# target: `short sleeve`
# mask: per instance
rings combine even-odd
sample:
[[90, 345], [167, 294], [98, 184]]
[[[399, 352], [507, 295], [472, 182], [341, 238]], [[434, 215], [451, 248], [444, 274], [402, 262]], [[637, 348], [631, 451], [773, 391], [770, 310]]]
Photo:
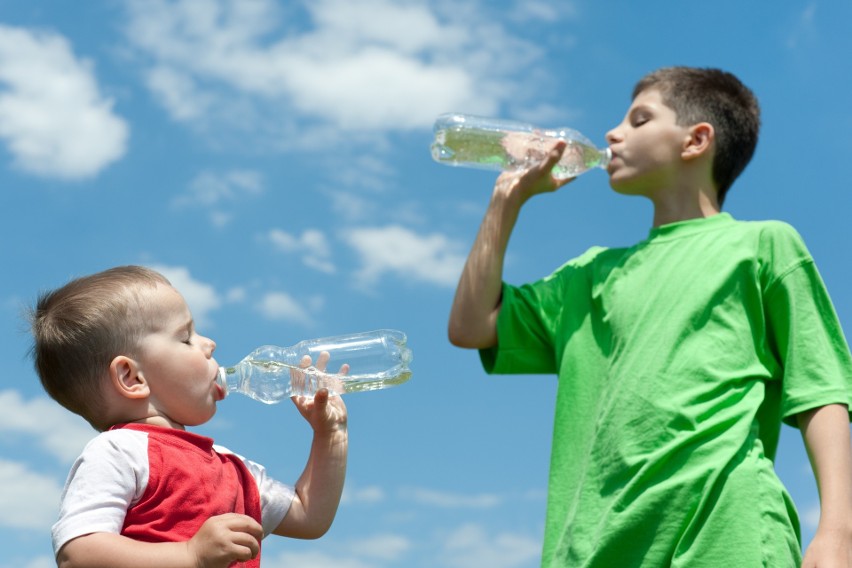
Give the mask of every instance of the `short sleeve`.
[[97, 532], [120, 534], [129, 507], [145, 492], [149, 476], [147, 453], [147, 437], [144, 433], [126, 430], [118, 430], [101, 433], [87, 445], [72, 467], [63, 491], [59, 518], [52, 528], [54, 554], [58, 553], [62, 546], [74, 538]]
[[796, 426], [795, 414], [827, 404], [852, 405], [852, 364], [848, 344], [828, 293], [816, 266], [797, 233], [785, 225], [779, 224], [772, 233], [771, 263], [776, 269], [767, 279], [764, 296], [770, 342], [783, 368], [781, 411], [785, 423]]
[[480, 350], [480, 358], [486, 372], [496, 374], [553, 374], [557, 372], [559, 354], [555, 352], [556, 336], [564, 326], [565, 313], [587, 313], [590, 295], [590, 275], [596, 261], [611, 249], [596, 246], [590, 248], [583, 254], [567, 262], [545, 278], [520, 286], [503, 284], [501, 305], [497, 323], [498, 344], [493, 348]]
[[245, 465], [257, 484], [261, 503], [261, 518], [265, 536], [271, 534], [278, 526], [287, 513], [295, 495], [295, 491], [293, 487], [278, 481], [268, 475], [266, 469], [261, 465], [232, 452], [221, 446], [215, 446], [215, 450], [220, 453], [228, 453], [234, 455]]
[[542, 314], [537, 286], [527, 285], [518, 288], [504, 283], [501, 306], [497, 324], [498, 344], [492, 348], [480, 350], [480, 357], [485, 371], [490, 374], [505, 374], [526, 373], [533, 374], [556, 373], [555, 356], [549, 331]]

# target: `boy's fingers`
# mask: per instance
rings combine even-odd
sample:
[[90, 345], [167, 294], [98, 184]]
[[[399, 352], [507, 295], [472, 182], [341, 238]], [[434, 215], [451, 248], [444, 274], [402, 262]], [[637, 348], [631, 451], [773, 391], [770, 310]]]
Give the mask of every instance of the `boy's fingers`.
[[551, 151], [547, 155], [545, 159], [541, 164], [541, 168], [547, 170], [551, 169], [561, 158], [566, 146], [566, 142], [561, 140], [556, 143]]

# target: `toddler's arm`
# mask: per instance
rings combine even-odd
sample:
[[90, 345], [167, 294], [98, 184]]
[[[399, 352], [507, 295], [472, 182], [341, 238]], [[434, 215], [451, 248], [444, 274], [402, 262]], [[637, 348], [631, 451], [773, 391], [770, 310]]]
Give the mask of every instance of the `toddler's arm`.
[[833, 404], [799, 414], [798, 420], [817, 483], [820, 500], [820, 517], [817, 531], [806, 552], [802, 568], [852, 568], [852, 443], [850, 439], [849, 414], [846, 405]]
[[[273, 533], [282, 536], [310, 539], [319, 538], [328, 531], [336, 514], [343, 488], [347, 463], [348, 441], [346, 406], [340, 396], [330, 397], [327, 389], [322, 389], [313, 397], [293, 397], [294, 403], [313, 429], [314, 434], [309, 458], [305, 468], [295, 487], [296, 494], [286, 515]], [[317, 362], [317, 368], [324, 369], [327, 361], [327, 353], [323, 359], [322, 354]], [[348, 369], [345, 365], [340, 374], [345, 374]]]
[[225, 568], [235, 561], [246, 561], [256, 556], [259, 550], [259, 543], [263, 536], [263, 529], [258, 523], [248, 516], [232, 513], [209, 518], [189, 541], [170, 543], [149, 543], [137, 541], [114, 533], [93, 533], [76, 538], [66, 543], [57, 554], [57, 565], [61, 568], [147, 568], [154, 566], [161, 568]]

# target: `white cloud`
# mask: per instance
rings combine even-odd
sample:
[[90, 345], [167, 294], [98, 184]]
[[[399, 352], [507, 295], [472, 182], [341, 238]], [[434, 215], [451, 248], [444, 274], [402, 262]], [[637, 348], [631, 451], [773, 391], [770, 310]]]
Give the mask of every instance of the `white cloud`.
[[179, 121], [187, 121], [203, 117], [210, 109], [214, 101], [211, 96], [199, 90], [190, 76], [167, 66], [156, 66], [147, 73], [146, 84], [160, 101], [172, 117]]
[[[7, 563], [1, 564], [2, 568], [56, 568], [56, 560], [51, 556], [39, 556], [25, 561], [22, 564], [20, 561], [16, 561], [12, 557], [12, 564], [8, 563], [10, 560], [9, 558], [5, 559]], [[0, 562], [4, 562], [2, 559]]]
[[406, 537], [389, 533], [361, 536], [357, 540], [329, 543], [322, 547], [323, 551], [287, 552], [271, 557], [264, 556], [264, 566], [279, 567], [281, 568], [295, 566], [302, 568], [376, 568], [380, 566], [396, 566], [405, 565], [403, 556], [412, 549], [412, 542]]
[[541, 546], [540, 539], [532, 536], [509, 533], [498, 533], [475, 524], [467, 524], [453, 530], [444, 541], [443, 560], [440, 565], [450, 568], [514, 568], [531, 565], [535, 559], [540, 558]]
[[255, 196], [263, 193], [264, 187], [262, 175], [258, 172], [250, 170], [241, 170], [237, 169], [221, 173], [206, 171], [199, 173], [190, 183], [187, 193], [174, 198], [173, 204], [177, 206], [214, 206], [224, 202], [239, 200], [244, 196]]
[[408, 538], [394, 534], [379, 534], [360, 538], [349, 546], [353, 556], [360, 557], [366, 557], [384, 561], [392, 562], [398, 559], [411, 548], [411, 543]]
[[315, 229], [305, 229], [299, 237], [278, 229], [273, 229], [268, 232], [267, 237], [270, 243], [279, 250], [286, 253], [296, 253], [300, 255], [304, 264], [321, 272], [331, 274], [337, 270], [330, 260], [331, 252], [330, 246], [324, 233]]
[[251, 170], [235, 169], [223, 172], [203, 171], [195, 176], [184, 193], [176, 196], [172, 201], [172, 206], [179, 208], [186, 207], [200, 207], [208, 209], [211, 222], [214, 226], [221, 227], [227, 225], [232, 220], [232, 213], [219, 208], [238, 201], [248, 197], [258, 196], [264, 192], [264, 185], [262, 173]]
[[379, 486], [371, 486], [352, 488], [351, 482], [347, 482], [342, 497], [342, 502], [346, 504], [363, 503], [376, 503], [384, 501], [386, 497], [385, 491]]
[[572, 1], [565, 1], [557, 3], [551, 1], [539, 0], [525, 0], [516, 3], [511, 13], [512, 19], [523, 23], [539, 21], [553, 23], [563, 19], [571, 19], [576, 17], [579, 11], [576, 2]]
[[64, 463], [70, 463], [75, 459], [88, 441], [97, 434], [85, 420], [61, 407], [58, 403], [47, 397], [40, 397], [25, 401], [19, 392], [12, 390], [0, 391], [0, 432], [15, 435], [23, 434], [35, 439], [35, 444]]
[[409, 500], [425, 505], [443, 508], [464, 508], [487, 509], [493, 508], [502, 504], [503, 500], [500, 495], [490, 494], [459, 494], [423, 488], [407, 488], [400, 491], [402, 498]]
[[67, 40], [59, 34], [44, 31], [40, 32], [0, 25], [0, 137], [6, 144], [16, 167], [29, 173], [47, 177], [74, 179], [91, 177], [125, 154], [129, 130], [126, 122], [112, 111], [113, 102], [101, 94], [90, 62], [75, 56]]
[[392, 273], [401, 278], [445, 286], [453, 286], [457, 281], [466, 258], [461, 244], [453, 241], [441, 234], [419, 235], [406, 228], [399, 226], [390, 226], [382, 228], [365, 228], [350, 230], [343, 235], [344, 239], [359, 255], [363, 266], [357, 273], [358, 280], [364, 285], [373, 285], [384, 273]]
[[816, 24], [816, 16], [817, 2], [812, 0], [799, 13], [791, 31], [788, 36], [787, 41], [787, 47], [790, 49], [798, 49], [802, 44], [807, 44], [820, 36]]
[[[318, 0], [283, 6], [270, 0], [255, 0], [248, 2], [128, 0], [127, 36], [149, 65], [148, 84], [175, 119], [184, 120], [229, 114], [236, 96], [260, 104], [271, 104], [281, 125], [303, 117], [348, 130], [401, 130], [428, 127], [436, 115], [449, 110], [466, 110], [486, 114], [497, 112], [501, 104], [519, 103], [524, 81], [514, 75], [527, 72], [544, 51], [533, 43], [520, 40], [481, 7], [420, 1], [367, 0], [355, 4], [346, 0]], [[188, 92], [197, 103], [184, 100]], [[536, 17], [556, 17], [550, 12]], [[257, 113], [268, 121], [268, 113]]]
[[256, 307], [261, 314], [268, 319], [289, 321], [302, 324], [307, 324], [312, 321], [311, 312], [319, 308], [322, 304], [321, 298], [313, 298], [306, 303], [300, 302], [285, 292], [271, 292], [264, 295]]
[[192, 313], [197, 327], [201, 328], [210, 325], [209, 314], [221, 306], [223, 300], [213, 286], [194, 279], [186, 267], [159, 265], [149, 265], [150, 268], [160, 273], [168, 279], [174, 288], [178, 290], [184, 298]]
[[809, 507], [805, 508], [802, 514], [802, 521], [804, 526], [811, 530], [815, 531], [818, 525], [821, 512], [819, 501], [814, 502]]
[[10, 528], [43, 530], [50, 526], [56, 518], [62, 487], [54, 478], [29, 470], [24, 464], [0, 459], [0, 525]]
[[247, 296], [247, 292], [245, 288], [241, 287], [235, 287], [229, 290], [228, 290], [225, 296], [227, 302], [232, 303], [239, 303], [245, 301]]
[[374, 563], [343, 556], [334, 556], [324, 552], [312, 551], [307, 552], [299, 552], [283, 553], [276, 557], [271, 558], [263, 557], [264, 566], [272, 568], [290, 568], [296, 566], [303, 568], [376, 568]]

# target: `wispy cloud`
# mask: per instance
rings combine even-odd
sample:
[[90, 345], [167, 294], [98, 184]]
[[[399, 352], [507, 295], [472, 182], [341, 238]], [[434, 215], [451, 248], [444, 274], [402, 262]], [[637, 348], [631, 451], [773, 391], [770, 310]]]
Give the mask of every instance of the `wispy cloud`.
[[196, 279], [191, 275], [188, 268], [181, 266], [173, 266], [152, 264], [150, 268], [157, 271], [167, 278], [175, 289], [179, 291], [184, 298], [192, 313], [197, 327], [201, 328], [211, 326], [210, 314], [221, 306], [223, 301], [220, 295], [213, 286]]
[[794, 22], [793, 27], [787, 38], [787, 48], [792, 49], [798, 48], [803, 44], [812, 40], [818, 36], [816, 25], [817, 2], [812, 0], [798, 13]]
[[321, 551], [291, 552], [264, 556], [264, 564], [274, 568], [283, 568], [287, 566], [299, 566], [305, 568], [392, 568], [413, 564], [412, 557], [416, 555], [416, 564], [452, 568], [525, 568], [536, 564], [540, 556], [540, 536], [506, 531], [495, 532], [480, 524], [470, 523], [455, 526], [445, 522], [440, 530], [421, 533], [416, 541], [400, 534], [386, 533], [367, 534], [356, 540], [340, 541], [326, 541]]
[[304, 325], [309, 325], [313, 320], [313, 316], [322, 306], [324, 302], [320, 296], [314, 296], [304, 301], [300, 301], [282, 290], [265, 293], [255, 307], [262, 316], [270, 320], [287, 321]]
[[[418, 2], [323, 0], [285, 7], [270, 0], [234, 3], [203, 0], [168, 2], [161, 0], [128, 0], [127, 36], [148, 67], [148, 85], [176, 120], [189, 120], [226, 112], [235, 95], [278, 104], [280, 125], [293, 117], [324, 122], [339, 130], [404, 130], [428, 126], [437, 114], [452, 109], [492, 113], [521, 95], [515, 73], [522, 72], [543, 55], [541, 47], [521, 40], [477, 6]], [[539, 2], [535, 18], [551, 19], [559, 16]]]
[[263, 560], [265, 566], [272, 568], [289, 568], [295, 566], [302, 568], [378, 568], [374, 563], [341, 555], [337, 556], [326, 552], [314, 551], [306, 552], [291, 552], [283, 553], [278, 556], [270, 558], [265, 556]]
[[262, 175], [258, 172], [249, 170], [231, 170], [220, 173], [209, 171], [201, 172], [190, 182], [187, 193], [176, 197], [173, 203], [178, 206], [215, 206], [224, 202], [233, 201], [247, 195], [258, 195], [264, 192]]
[[287, 552], [271, 558], [264, 558], [264, 564], [274, 568], [296, 566], [303, 568], [366, 568], [393, 567], [406, 565], [405, 557], [415, 546], [407, 537], [392, 533], [366, 534], [359, 539], [327, 544], [322, 551], [296, 552]]
[[358, 281], [365, 286], [373, 284], [384, 274], [389, 273], [403, 280], [422, 282], [444, 286], [454, 286], [465, 262], [465, 251], [462, 245], [441, 234], [420, 235], [402, 226], [392, 225], [384, 227], [351, 229], [343, 234], [343, 239], [359, 255], [362, 266], [356, 274]]
[[450, 568], [514, 568], [529, 565], [540, 556], [541, 546], [539, 537], [505, 532], [496, 533], [479, 524], [465, 524], [448, 534], [442, 550], [442, 559], [436, 564]]
[[217, 226], [223, 226], [229, 223], [233, 215], [223, 209], [246, 198], [257, 197], [264, 192], [263, 176], [258, 171], [239, 169], [235, 169], [222, 172], [204, 171], [196, 175], [189, 184], [186, 191], [172, 199], [172, 206], [178, 208], [202, 208], [209, 211], [212, 223]]
[[83, 419], [62, 408], [59, 404], [47, 397], [37, 397], [27, 400], [18, 391], [12, 390], [0, 391], [0, 432], [15, 437], [25, 436], [28, 440], [63, 463], [69, 463], [73, 461], [85, 445], [97, 433]]
[[293, 235], [281, 229], [272, 229], [267, 234], [265, 240], [272, 244], [277, 250], [286, 253], [293, 253], [299, 255], [304, 265], [324, 273], [331, 274], [337, 270], [331, 260], [331, 249], [327, 237], [322, 231], [315, 229], [306, 229], [299, 235]]
[[54, 478], [31, 470], [24, 464], [0, 459], [0, 525], [8, 528], [41, 530], [50, 526], [57, 516], [57, 503], [59, 503], [62, 487]]
[[342, 497], [342, 502], [346, 504], [352, 504], [357, 503], [361, 504], [368, 503], [376, 503], [384, 501], [387, 496], [385, 490], [378, 486], [353, 487], [351, 482], [347, 481]]
[[477, 494], [455, 493], [422, 488], [407, 488], [400, 491], [401, 498], [415, 502], [419, 504], [442, 508], [465, 509], [473, 508], [478, 509], [492, 509], [503, 503], [504, 498], [495, 494]]
[[6, 559], [0, 561], [0, 567], [5, 568], [55, 568], [56, 562], [54, 558], [50, 556], [41, 556], [22, 562], [16, 562], [12, 553], [8, 554]]
[[821, 508], [819, 502], [817, 501], [813, 503], [802, 512], [802, 521], [805, 527], [813, 531], [815, 531], [818, 525], [821, 512]]
[[65, 37], [53, 32], [30, 30], [0, 25], [0, 138], [4, 141], [16, 167], [29, 173], [51, 178], [78, 179], [96, 175], [104, 168], [124, 155], [130, 130], [124, 120], [113, 112], [113, 101], [101, 94], [91, 62], [77, 57]]

